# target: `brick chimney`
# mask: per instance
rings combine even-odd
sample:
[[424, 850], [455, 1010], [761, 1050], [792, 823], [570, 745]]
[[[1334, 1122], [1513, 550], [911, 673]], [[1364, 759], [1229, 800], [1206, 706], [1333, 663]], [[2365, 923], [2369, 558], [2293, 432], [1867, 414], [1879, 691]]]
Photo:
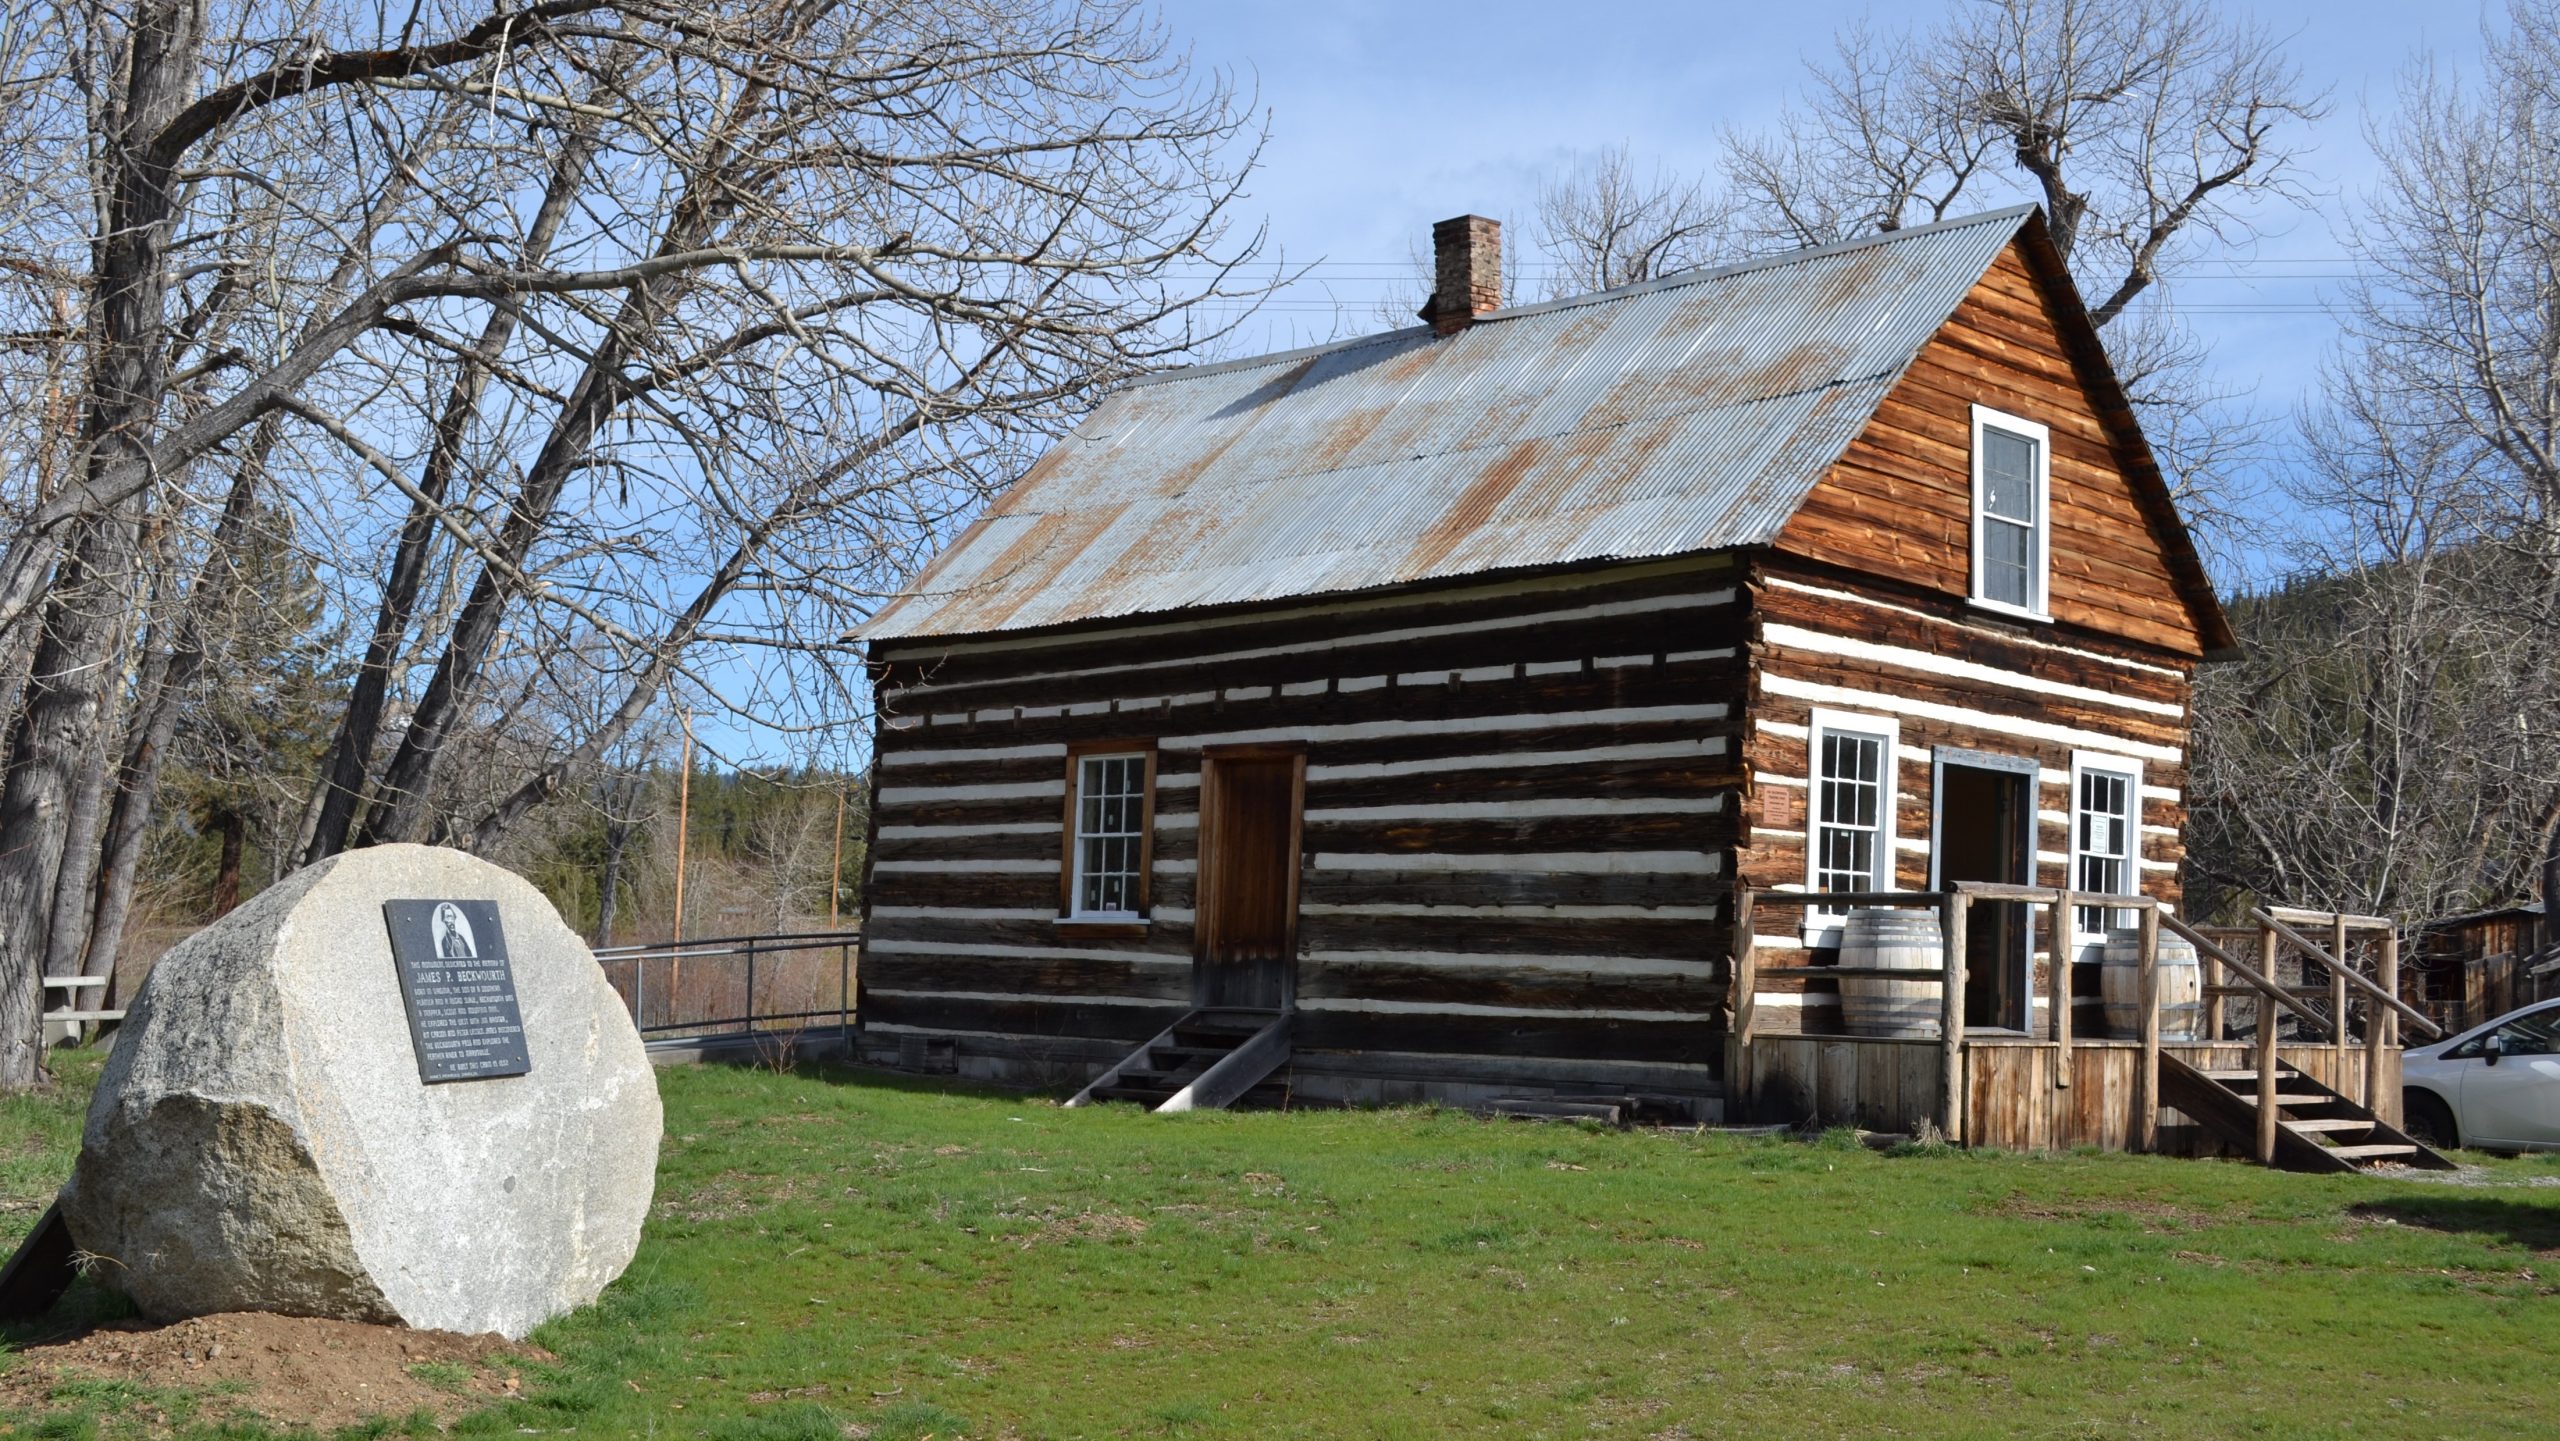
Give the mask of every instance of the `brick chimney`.
[[1501, 223], [1478, 215], [1464, 215], [1435, 223], [1432, 229], [1435, 260], [1435, 291], [1418, 313], [1440, 336], [1452, 335], [1467, 327], [1477, 315], [1502, 307]]

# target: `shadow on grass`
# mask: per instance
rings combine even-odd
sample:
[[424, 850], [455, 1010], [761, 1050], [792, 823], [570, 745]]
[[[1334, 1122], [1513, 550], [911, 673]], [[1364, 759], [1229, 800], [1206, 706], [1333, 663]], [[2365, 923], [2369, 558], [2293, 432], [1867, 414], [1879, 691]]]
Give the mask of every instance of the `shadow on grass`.
[[2447, 1233], [2489, 1238], [2547, 1255], [2560, 1254], [2560, 1206], [2473, 1196], [2427, 1196], [2358, 1203], [2348, 1208], [2349, 1214], [2368, 1220], [2385, 1221]]

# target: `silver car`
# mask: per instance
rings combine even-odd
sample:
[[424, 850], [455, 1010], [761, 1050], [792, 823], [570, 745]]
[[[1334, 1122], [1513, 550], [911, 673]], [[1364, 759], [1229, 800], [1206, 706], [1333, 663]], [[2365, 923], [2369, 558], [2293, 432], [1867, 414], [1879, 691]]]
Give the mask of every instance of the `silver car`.
[[2560, 999], [2522, 1008], [2444, 1041], [2406, 1051], [2403, 1058], [2404, 1114], [2408, 1133], [2431, 1144], [2497, 1151], [2560, 1150]]

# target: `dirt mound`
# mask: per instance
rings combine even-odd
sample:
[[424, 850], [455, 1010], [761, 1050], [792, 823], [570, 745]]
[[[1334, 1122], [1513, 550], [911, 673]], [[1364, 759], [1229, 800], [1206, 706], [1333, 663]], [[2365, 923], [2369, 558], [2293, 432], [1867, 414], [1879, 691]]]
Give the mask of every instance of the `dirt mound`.
[[[399, 1418], [424, 1409], [441, 1421], [519, 1391], [516, 1363], [549, 1358], [537, 1348], [510, 1344], [497, 1335], [471, 1336], [343, 1321], [230, 1312], [159, 1326], [124, 1321], [64, 1340], [27, 1345], [0, 1379], [0, 1409], [41, 1410], [64, 1381], [87, 1379], [127, 1382], [156, 1391], [191, 1394], [200, 1419], [245, 1412], [279, 1423], [300, 1423], [325, 1431], [376, 1416]], [[166, 1425], [166, 1414], [146, 1418]]]

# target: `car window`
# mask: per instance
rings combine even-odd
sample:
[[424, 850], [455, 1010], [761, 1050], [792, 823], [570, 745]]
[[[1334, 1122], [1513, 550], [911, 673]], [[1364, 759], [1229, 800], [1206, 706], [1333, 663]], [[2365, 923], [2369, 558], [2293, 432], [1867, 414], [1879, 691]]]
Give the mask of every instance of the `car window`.
[[2546, 1007], [2520, 1016], [2474, 1038], [2446, 1054], [2447, 1060], [2474, 1059], [2484, 1055], [2490, 1038], [2497, 1038], [2504, 1056], [2539, 1056], [2560, 1054], [2560, 1007]]
[[2560, 1054], [2560, 1008], [2539, 1011], [2520, 1017], [2497, 1030], [2505, 1056], [2539, 1056]]

